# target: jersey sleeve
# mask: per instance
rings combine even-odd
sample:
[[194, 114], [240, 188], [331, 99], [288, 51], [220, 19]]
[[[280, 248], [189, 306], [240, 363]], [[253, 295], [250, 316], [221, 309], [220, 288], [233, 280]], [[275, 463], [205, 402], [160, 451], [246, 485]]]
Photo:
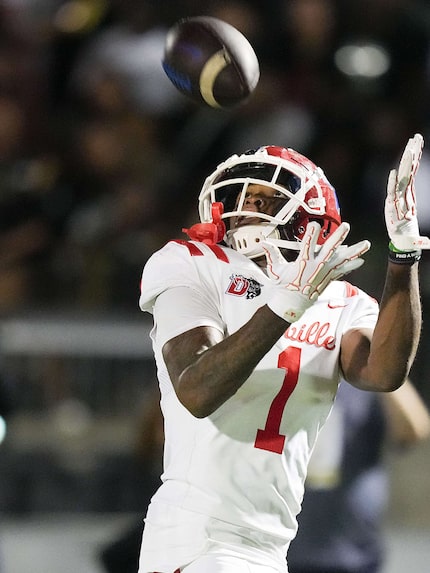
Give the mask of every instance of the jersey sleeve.
[[344, 331], [355, 329], [374, 329], [378, 318], [379, 310], [379, 305], [377, 301], [359, 288], [353, 286], [354, 292], [352, 296], [353, 302], [352, 308], [347, 327]]
[[172, 338], [189, 330], [201, 326], [212, 326], [224, 333], [224, 324], [220, 315], [217, 303], [219, 296], [215, 286], [208, 276], [202, 276], [203, 268], [198, 269], [195, 261], [196, 257], [192, 257], [189, 250], [182, 245], [171, 242], [156, 253], [149, 259], [142, 273], [141, 290], [139, 305], [141, 310], [154, 314], [154, 325], [152, 336], [160, 346]]
[[189, 288], [193, 291], [198, 291], [200, 287], [198, 279], [198, 274], [186, 248], [173, 242], [170, 242], [151, 256], [144, 267], [141, 280], [139, 305], [142, 311], [152, 312], [155, 301], [160, 294], [175, 287], [185, 287]]

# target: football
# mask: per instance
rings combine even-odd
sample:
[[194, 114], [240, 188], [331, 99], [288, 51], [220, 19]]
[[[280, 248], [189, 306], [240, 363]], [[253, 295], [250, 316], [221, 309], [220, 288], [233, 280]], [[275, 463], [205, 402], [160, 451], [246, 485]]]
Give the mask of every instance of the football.
[[177, 89], [196, 102], [214, 108], [229, 109], [243, 103], [247, 100], [257, 86], [260, 75], [259, 62], [254, 50], [247, 38], [233, 26], [217, 18], [206, 16], [182, 18], [168, 30], [166, 40], [162, 65], [167, 76]]

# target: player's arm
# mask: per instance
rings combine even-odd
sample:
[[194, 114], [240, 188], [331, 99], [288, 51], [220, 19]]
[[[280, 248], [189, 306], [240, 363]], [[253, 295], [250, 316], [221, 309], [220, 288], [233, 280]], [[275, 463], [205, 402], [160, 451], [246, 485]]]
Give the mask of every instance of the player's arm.
[[377, 391], [392, 391], [401, 386], [408, 375], [417, 350], [421, 326], [421, 309], [419, 293], [417, 263], [411, 266], [388, 263], [386, 282], [380, 306], [380, 312], [373, 334], [368, 330], [352, 330], [343, 335], [341, 346], [341, 367], [346, 380], [358, 388]]
[[372, 338], [368, 332], [352, 331], [345, 334], [342, 340], [341, 351], [341, 364], [346, 379], [359, 388], [380, 391], [392, 391], [399, 387], [407, 377], [417, 350], [421, 327], [421, 307], [418, 276], [418, 263], [422, 248], [430, 248], [430, 239], [420, 236], [417, 218], [414, 181], [422, 151], [423, 137], [417, 133], [407, 144], [399, 165], [399, 169], [391, 171], [388, 180], [385, 207], [385, 217], [389, 238], [389, 260], [379, 316]]
[[258, 310], [242, 328], [226, 338], [225, 325], [220, 315], [218, 304], [219, 294], [210, 280], [206, 282], [197, 271], [189, 249], [176, 243], [170, 243], [150, 259], [145, 266], [141, 283], [140, 307], [151, 312], [154, 317], [154, 344], [162, 353], [172, 384], [181, 403], [195, 416], [204, 417], [210, 414], [231, 397], [249, 376], [260, 360], [283, 334], [288, 327], [286, 321], [273, 314], [266, 306]]
[[182, 404], [196, 417], [204, 417], [210, 415], [236, 392], [251, 374], [259, 362], [282, 335], [288, 326], [285, 321], [271, 312], [267, 306], [262, 306], [247, 323], [236, 332], [225, 338], [219, 330], [213, 327], [196, 327], [170, 340], [163, 346], [162, 354], [177, 395]]

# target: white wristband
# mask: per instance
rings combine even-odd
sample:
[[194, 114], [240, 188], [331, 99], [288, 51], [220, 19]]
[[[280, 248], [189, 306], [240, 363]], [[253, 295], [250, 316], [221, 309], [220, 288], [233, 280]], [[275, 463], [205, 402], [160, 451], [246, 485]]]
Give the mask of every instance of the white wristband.
[[289, 323], [292, 323], [300, 319], [303, 314], [313, 303], [309, 298], [298, 291], [291, 291], [284, 287], [278, 287], [268, 302], [267, 305], [273, 312], [285, 320]]

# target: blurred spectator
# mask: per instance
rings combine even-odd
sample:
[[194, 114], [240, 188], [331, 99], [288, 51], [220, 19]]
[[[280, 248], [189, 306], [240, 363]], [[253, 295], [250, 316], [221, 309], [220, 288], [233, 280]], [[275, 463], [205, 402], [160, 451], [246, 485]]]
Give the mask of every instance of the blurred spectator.
[[34, 303], [37, 299], [42, 275], [38, 273], [38, 269], [45, 264], [51, 241], [50, 226], [43, 211], [42, 194], [50, 184], [52, 166], [47, 158], [26, 155], [26, 120], [25, 111], [13, 98], [0, 95], [0, 312], [15, 310]]
[[68, 80], [67, 98], [69, 117], [67, 128], [69, 182], [75, 202], [64, 227], [64, 235], [56, 252], [57, 270], [78, 307], [105, 310], [112, 308], [126, 308], [132, 304], [139, 281], [142, 264], [164, 233], [159, 217], [165, 201], [163, 190], [167, 188], [178, 169], [175, 158], [168, 153], [166, 148], [170, 122], [175, 120], [186, 102], [166, 77], [161, 66], [167, 23], [160, 20], [160, 11], [150, 2], [138, 7], [132, 2], [113, 3], [110, 12], [117, 18], [105, 24], [78, 52]]
[[347, 384], [341, 383], [330, 418], [320, 435], [309, 466], [302, 510], [298, 517], [299, 527], [297, 535], [289, 547], [288, 560], [290, 573], [376, 573], [382, 570], [384, 559], [383, 518], [389, 495], [387, 471], [384, 460], [385, 449], [388, 444], [400, 451], [428, 437], [430, 433], [430, 417], [427, 409], [412, 384], [408, 381], [396, 392], [379, 395], [358, 390]]

